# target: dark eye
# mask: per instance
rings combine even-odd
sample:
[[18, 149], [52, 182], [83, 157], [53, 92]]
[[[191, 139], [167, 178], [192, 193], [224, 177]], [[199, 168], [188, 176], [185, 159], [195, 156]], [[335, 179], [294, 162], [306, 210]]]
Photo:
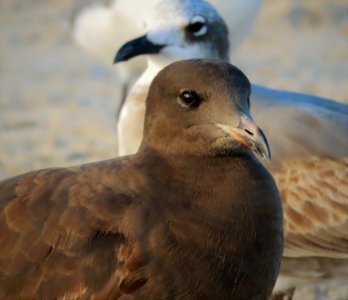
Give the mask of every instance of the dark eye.
[[177, 99], [179, 104], [184, 107], [187, 108], [192, 108], [197, 107], [199, 106], [201, 102], [201, 98], [200, 97], [195, 91], [189, 90], [182, 90], [179, 95]]
[[205, 27], [205, 24], [201, 22], [198, 22], [191, 24], [187, 26], [188, 30], [193, 33], [196, 33], [200, 31], [203, 27], [204, 25]]
[[187, 30], [195, 36], [199, 36], [204, 35], [207, 31], [206, 19], [204, 17], [200, 16], [196, 16], [192, 18], [190, 23], [187, 27]]

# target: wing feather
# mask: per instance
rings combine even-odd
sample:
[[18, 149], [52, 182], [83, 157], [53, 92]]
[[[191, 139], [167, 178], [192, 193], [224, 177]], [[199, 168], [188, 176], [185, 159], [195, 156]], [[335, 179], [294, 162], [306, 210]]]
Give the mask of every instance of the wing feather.
[[[0, 182], [0, 299], [28, 298], [49, 299], [64, 297], [71, 299], [82, 297], [89, 297], [95, 293], [103, 294], [103, 289], [108, 289], [108, 294], [118, 297], [119, 293], [115, 289], [120, 281], [117, 271], [118, 262], [117, 253], [120, 245], [127, 246], [127, 240], [124, 233], [119, 230], [122, 222], [124, 213], [132, 204], [131, 198], [124, 193], [117, 189], [117, 177], [110, 164], [102, 166], [96, 164], [78, 168], [47, 169], [26, 174]], [[110, 279], [114, 284], [110, 290]]]
[[279, 171], [274, 173], [275, 180], [280, 190], [281, 196], [283, 202], [285, 225], [284, 223], [285, 237], [285, 256], [293, 257], [306, 256], [320, 256], [325, 257], [334, 256], [348, 259], [348, 158], [337, 160], [322, 159], [313, 157], [311, 160], [286, 162]]
[[273, 160], [272, 164], [265, 166], [271, 170], [281, 194], [284, 209], [285, 233], [285, 247], [284, 256], [289, 257], [314, 256], [323, 257], [348, 258], [348, 105], [309, 95], [268, 89], [264, 87], [253, 85], [252, 106], [252, 112], [256, 121], [264, 131], [270, 143]]

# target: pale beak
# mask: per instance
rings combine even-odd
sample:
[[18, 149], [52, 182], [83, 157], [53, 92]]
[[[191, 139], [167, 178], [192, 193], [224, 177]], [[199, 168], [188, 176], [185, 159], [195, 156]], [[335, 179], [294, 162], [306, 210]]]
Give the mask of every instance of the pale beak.
[[233, 127], [228, 125], [216, 123], [214, 124], [223, 130], [223, 131], [235, 140], [239, 142], [249, 148], [257, 154], [261, 156], [262, 159], [266, 159], [270, 162], [271, 156], [270, 149], [266, 138], [264, 134], [260, 128], [256, 125], [252, 118], [245, 114], [241, 115], [240, 123], [238, 127]]

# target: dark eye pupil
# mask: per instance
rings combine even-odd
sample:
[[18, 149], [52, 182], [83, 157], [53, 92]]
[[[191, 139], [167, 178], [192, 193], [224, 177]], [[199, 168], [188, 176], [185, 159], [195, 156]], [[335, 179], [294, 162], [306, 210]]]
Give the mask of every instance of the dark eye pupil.
[[185, 91], [180, 94], [180, 99], [183, 106], [188, 107], [197, 107], [200, 103], [200, 98], [195, 91]]
[[189, 25], [188, 26], [188, 30], [193, 33], [200, 31], [204, 25], [204, 23], [200, 22], [197, 22], [193, 23]]

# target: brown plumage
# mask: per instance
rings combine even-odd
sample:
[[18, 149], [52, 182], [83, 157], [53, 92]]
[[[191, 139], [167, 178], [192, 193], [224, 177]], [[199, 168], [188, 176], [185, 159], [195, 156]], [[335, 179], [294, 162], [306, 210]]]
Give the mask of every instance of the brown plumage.
[[[281, 195], [284, 211], [284, 258], [274, 291], [277, 295], [277, 300], [294, 293], [295, 288], [305, 284], [338, 279], [348, 282], [348, 268], [337, 268], [348, 263], [348, 105], [316, 96], [282, 90], [276, 90], [253, 84], [251, 98], [251, 112], [256, 122], [265, 132], [272, 148], [272, 163], [265, 165], [274, 177]], [[135, 153], [140, 144], [142, 137], [146, 95], [151, 81], [156, 73], [172, 61], [187, 58], [213, 58], [228, 61], [228, 44], [227, 28], [219, 13], [203, 1], [159, 0], [158, 6], [150, 15], [146, 34], [128, 42], [120, 48], [115, 57], [115, 61], [123, 61], [147, 52], [148, 67], [132, 88], [122, 108], [118, 124], [119, 154], [126, 155]], [[303, 271], [299, 280], [297, 264]], [[188, 39], [187, 33], [190, 32], [195, 38]], [[204, 21], [197, 22], [197, 16], [203, 17]], [[194, 31], [205, 27], [205, 31]], [[158, 53], [154, 54], [153, 49], [157, 49]], [[192, 24], [199, 25], [196, 29]]]
[[159, 73], [149, 91], [143, 144], [136, 155], [73, 167], [39, 170], [0, 182], [0, 299], [7, 299], [260, 299], [268, 299], [277, 277], [282, 251], [282, 212], [278, 193], [271, 176], [251, 152], [269, 155], [265, 137], [250, 118], [248, 100], [250, 85], [247, 79], [237, 68], [222, 62], [195, 60], [175, 63]]

